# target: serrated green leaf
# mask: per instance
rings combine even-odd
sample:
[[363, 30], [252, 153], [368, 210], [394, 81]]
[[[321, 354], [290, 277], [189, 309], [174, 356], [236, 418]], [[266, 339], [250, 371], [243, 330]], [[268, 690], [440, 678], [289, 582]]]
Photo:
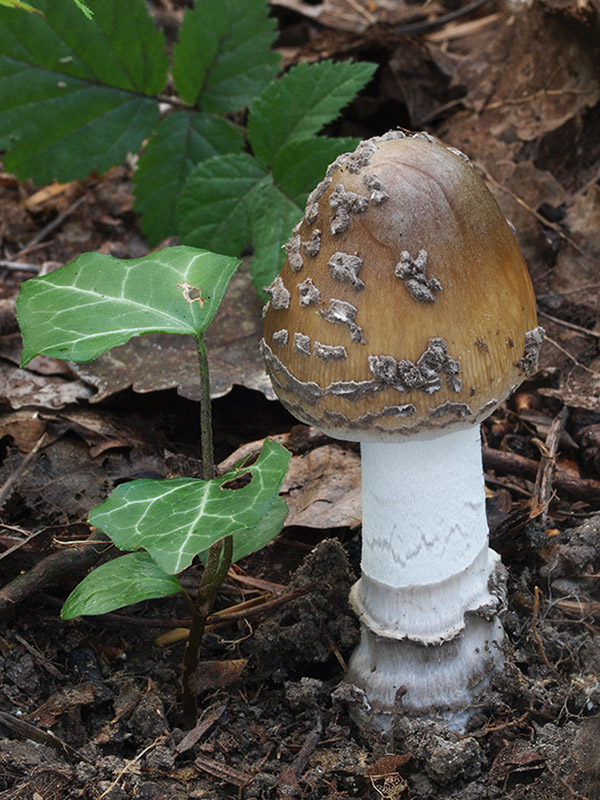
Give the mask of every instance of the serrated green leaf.
[[[258, 461], [248, 467], [240, 465], [220, 478], [210, 481], [181, 478], [162, 480], [139, 480], [119, 486], [104, 503], [93, 509], [89, 517], [91, 523], [105, 532], [121, 550], [146, 549], [162, 570], [174, 574], [189, 566], [195, 556], [207, 549], [215, 542], [244, 528], [252, 528], [263, 518], [275, 501], [289, 463], [290, 454], [279, 444], [266, 440]], [[251, 482], [239, 489], [227, 488], [227, 484], [247, 473], [251, 475]]]
[[327, 168], [341, 153], [354, 150], [360, 141], [356, 138], [336, 138], [316, 137], [310, 139], [290, 142], [284, 145], [278, 152], [274, 160], [272, 169], [273, 179], [276, 185], [298, 205], [303, 208], [306, 203], [307, 196], [324, 176]]
[[81, 0], [72, 0], [75, 4], [84, 15], [89, 19], [93, 18], [93, 13], [89, 7]]
[[167, 573], [158, 566], [147, 552], [135, 552], [118, 557], [96, 568], [85, 577], [70, 594], [65, 602], [61, 611], [61, 618], [66, 620], [85, 615], [94, 615], [103, 614], [140, 601], [168, 596], [182, 591], [180, 583], [176, 577]]
[[186, 10], [178, 42], [174, 49], [173, 75], [178, 93], [185, 102], [214, 113], [225, 113], [237, 110], [248, 104], [273, 76], [280, 57], [270, 48], [276, 37], [275, 20], [268, 17], [268, 4], [263, 0], [204, 0], [193, 9]]
[[266, 164], [272, 164], [279, 150], [288, 142], [308, 138], [317, 134], [324, 125], [334, 120], [340, 112], [368, 82], [376, 69], [376, 65], [364, 62], [353, 63], [348, 61], [334, 62], [326, 60], [312, 65], [303, 62], [295, 66], [282, 78], [272, 81], [250, 105], [248, 123], [248, 135], [254, 154]]
[[26, 364], [35, 356], [42, 353], [52, 357], [77, 361], [88, 361], [137, 335], [155, 332], [163, 332], [198, 335], [203, 332], [216, 312], [228, 283], [240, 262], [236, 259], [182, 246], [164, 249], [136, 259], [118, 259], [100, 253], [87, 253], [55, 271], [24, 282], [17, 299], [17, 315], [23, 338], [22, 365]]
[[252, 282], [259, 295], [265, 302], [268, 298], [263, 288], [269, 285], [279, 272], [286, 255], [283, 245], [289, 240], [293, 226], [303, 217], [303, 208], [292, 201], [277, 188], [270, 177], [264, 180], [249, 202], [249, 211], [251, 218], [254, 255], [250, 268]]
[[32, 178], [40, 184], [56, 178], [63, 181], [86, 177], [93, 169], [102, 172], [124, 159], [128, 152], [137, 150], [158, 119], [158, 104], [154, 97], [165, 86], [168, 64], [164, 50], [164, 35], [156, 30], [142, 0], [104, 0], [96, 5], [93, 21], [86, 19], [71, 1], [39, 0], [38, 5], [45, 17], [16, 14], [10, 9], [0, 8], [0, 140], [8, 136], [11, 143], [4, 165], [23, 178]]
[[231, 255], [239, 255], [251, 238], [250, 215], [248, 208], [248, 199], [267, 176], [267, 171], [258, 161], [249, 155], [244, 153], [217, 157], [201, 163], [192, 170], [180, 194], [177, 206], [178, 234], [184, 243], [208, 248]]
[[134, 178], [136, 185], [136, 210], [141, 213], [141, 228], [151, 246], [155, 246], [168, 236], [176, 233], [176, 204], [179, 193], [193, 166], [220, 154], [239, 152], [243, 149], [243, 138], [241, 132], [225, 119], [201, 112], [196, 113], [176, 112], [161, 121], [140, 160]]
[[0, 0], [0, 6], [3, 6], [11, 8], [25, 11], [31, 13], [41, 14], [41, 12], [36, 8], [27, 3], [20, 0]]

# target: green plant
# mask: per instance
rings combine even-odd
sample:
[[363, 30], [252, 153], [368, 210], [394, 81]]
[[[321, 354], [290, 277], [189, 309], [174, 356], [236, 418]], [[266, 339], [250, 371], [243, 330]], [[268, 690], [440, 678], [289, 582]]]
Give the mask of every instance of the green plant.
[[[31, 13], [41, 14], [40, 10], [21, 0], [0, 0], [0, 6], [4, 6], [9, 8], [22, 10]], [[93, 15], [93, 13], [87, 5], [80, 0], [72, 0], [84, 15], [90, 20]]]
[[[255, 464], [241, 463], [224, 476], [216, 476], [213, 456], [208, 363], [202, 336], [218, 308], [226, 288], [239, 263], [237, 259], [183, 246], [168, 248], [137, 259], [121, 260], [97, 253], [85, 254], [54, 272], [24, 282], [17, 300], [17, 314], [23, 338], [22, 366], [39, 354], [76, 361], [88, 361], [139, 334], [162, 332], [192, 335], [198, 355], [201, 395], [200, 419], [203, 479], [137, 480], [117, 487], [105, 502], [90, 511], [89, 522], [104, 532], [121, 551], [127, 552], [92, 571], [71, 593], [62, 609], [62, 618], [104, 613], [142, 600], [181, 593], [191, 610], [192, 624], [183, 663], [183, 707], [187, 726], [196, 722], [196, 696], [193, 685], [205, 623], [218, 588], [232, 563], [264, 546], [280, 531], [288, 508], [278, 495], [289, 461], [289, 453], [279, 445], [267, 440]], [[175, 574], [187, 568], [198, 555], [206, 562], [197, 595], [193, 599], [182, 587]], [[232, 482], [243, 477], [247, 484], [233, 489]]]
[[[18, 14], [0, 7], [0, 147], [6, 148], [5, 168], [39, 183], [87, 177], [92, 171], [103, 172], [146, 143], [135, 174], [136, 208], [141, 214], [141, 227], [152, 247], [176, 232], [183, 243], [234, 256], [252, 240], [255, 254], [251, 273], [258, 292], [275, 277], [283, 261], [282, 246], [292, 226], [301, 218], [306, 197], [337, 154], [354, 147], [358, 140], [317, 135], [373, 76], [375, 64], [326, 61], [312, 65], [301, 63], [274, 80], [279, 58], [272, 48], [276, 33], [266, 0], [205, 0], [186, 11], [170, 65], [165, 52], [165, 36], [156, 30], [143, 0], [95, 0], [93, 20], [86, 20], [70, 0], [38, 0], [37, 5], [45, 16]], [[248, 107], [246, 127], [233, 122], [231, 116]], [[170, 66], [174, 90], [167, 81]]]

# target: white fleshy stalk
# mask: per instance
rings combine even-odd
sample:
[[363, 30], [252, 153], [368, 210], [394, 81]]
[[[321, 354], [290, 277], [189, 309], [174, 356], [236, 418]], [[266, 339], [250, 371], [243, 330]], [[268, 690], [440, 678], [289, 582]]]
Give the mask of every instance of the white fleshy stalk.
[[462, 729], [493, 672], [504, 662], [501, 647], [504, 632], [497, 616], [504, 596], [504, 574], [498, 555], [489, 548], [479, 426], [473, 425], [439, 435], [413, 435], [395, 443], [362, 442], [363, 531], [362, 576], [351, 591], [351, 601], [362, 622], [361, 641], [350, 662], [347, 681], [361, 688], [378, 721], [385, 727], [399, 697], [398, 712], [444, 718], [452, 728]]

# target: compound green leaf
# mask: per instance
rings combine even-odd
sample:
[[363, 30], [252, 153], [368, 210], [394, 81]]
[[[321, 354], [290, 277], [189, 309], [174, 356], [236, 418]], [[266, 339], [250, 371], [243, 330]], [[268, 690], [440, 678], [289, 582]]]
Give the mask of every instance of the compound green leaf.
[[[90, 523], [104, 531], [120, 550], [146, 549], [162, 569], [173, 575], [190, 565], [194, 557], [225, 536], [256, 526], [275, 502], [289, 463], [290, 455], [280, 444], [266, 440], [258, 461], [249, 466], [240, 465], [220, 478], [210, 481], [182, 478], [162, 480], [139, 480], [119, 486], [104, 503], [92, 510], [89, 517]], [[227, 486], [246, 475], [250, 476], [250, 482], [240, 488]]]
[[22, 285], [17, 301], [17, 315], [23, 338], [22, 365], [26, 364], [38, 354], [74, 361], [88, 361], [137, 335], [158, 332], [201, 335], [215, 314], [230, 279], [240, 263], [237, 259], [187, 247], [181, 246], [161, 250], [138, 259], [118, 259], [100, 253], [87, 253], [55, 271], [27, 281]]
[[178, 42], [174, 50], [173, 75], [179, 95], [186, 103], [214, 113], [227, 113], [248, 105], [273, 76], [280, 57], [270, 48], [276, 37], [275, 20], [268, 17], [268, 4], [263, 0], [204, 0], [193, 9], [186, 11]]
[[202, 112], [195, 113], [177, 112], [168, 116], [161, 121], [141, 158], [134, 178], [136, 185], [136, 210], [141, 213], [141, 228], [151, 246], [156, 246], [165, 238], [176, 233], [176, 201], [184, 182], [195, 165], [220, 154], [239, 152], [243, 149], [243, 137], [239, 130], [225, 119]]
[[248, 124], [248, 136], [255, 155], [266, 164], [272, 164], [279, 150], [288, 142], [316, 135], [324, 125], [334, 120], [340, 112], [368, 82], [376, 69], [376, 65], [364, 62], [341, 62], [324, 61], [311, 65], [303, 62], [295, 66], [282, 78], [272, 81], [250, 105]]
[[178, 232], [182, 242], [195, 246], [204, 247], [230, 255], [239, 255], [251, 237], [249, 204], [255, 190], [267, 176], [267, 171], [256, 159], [244, 153], [216, 157], [200, 163], [191, 172], [180, 194], [177, 206]]
[[10, 9], [0, 7], [0, 140], [9, 140], [10, 148], [5, 158], [5, 166], [23, 178], [32, 178], [40, 184], [57, 178], [64, 181], [87, 176], [93, 169], [101, 172], [122, 161], [128, 152], [137, 150], [158, 120], [158, 103], [154, 97], [165, 86], [168, 64], [164, 50], [164, 35], [156, 30], [142, 0], [97, 0], [93, 20], [86, 19], [71, 0], [39, 0], [37, 6], [44, 16], [16, 14]]
[[354, 138], [336, 138], [316, 137], [310, 139], [290, 142], [283, 146], [278, 152], [274, 160], [272, 169], [273, 179], [276, 185], [298, 205], [304, 207], [306, 203], [307, 196], [324, 176], [328, 166], [342, 153], [354, 150], [360, 141]]
[[85, 615], [97, 615], [107, 613], [124, 606], [145, 600], [168, 596], [182, 591], [181, 585], [176, 577], [167, 573], [156, 564], [147, 552], [142, 551], [123, 555], [96, 568], [84, 578], [67, 598], [61, 612], [61, 617], [66, 620]]
[[290, 238], [293, 226], [303, 218], [303, 207], [297, 204], [279, 190], [269, 177], [262, 182], [249, 203], [249, 212], [252, 216], [252, 239], [254, 254], [250, 268], [251, 278], [256, 291], [265, 302], [268, 298], [263, 289], [271, 283], [278, 273], [285, 259], [286, 254], [283, 246]]
[[29, 13], [35, 13], [40, 14], [41, 12], [36, 8], [27, 3], [20, 0], [0, 0], [0, 6], [3, 6], [11, 8], [25, 11]]

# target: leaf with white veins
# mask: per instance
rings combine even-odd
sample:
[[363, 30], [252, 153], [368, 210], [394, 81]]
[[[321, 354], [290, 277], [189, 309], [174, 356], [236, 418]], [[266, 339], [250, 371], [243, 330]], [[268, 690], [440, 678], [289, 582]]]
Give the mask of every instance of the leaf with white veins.
[[67, 598], [61, 612], [61, 619], [70, 619], [83, 615], [94, 615], [103, 614], [143, 600], [165, 597], [183, 591], [177, 578], [161, 569], [147, 552], [137, 552], [121, 556], [96, 568], [84, 578]]
[[[280, 444], [266, 440], [257, 462], [249, 466], [239, 465], [222, 477], [209, 481], [184, 478], [161, 480], [139, 480], [119, 486], [106, 501], [91, 511], [89, 518], [90, 523], [104, 531], [120, 550], [146, 549], [163, 571], [174, 574], [189, 566], [193, 558], [223, 537], [256, 526], [275, 502], [289, 464], [290, 454]], [[251, 481], [240, 488], [229, 488], [228, 485], [246, 475], [250, 475]]]
[[86, 253], [56, 271], [24, 282], [17, 299], [17, 315], [23, 338], [22, 366], [40, 353], [65, 360], [88, 361], [137, 335], [158, 332], [197, 335], [202, 334], [216, 313], [228, 283], [240, 263], [238, 259], [181, 246], [160, 250], [138, 259], [118, 259], [100, 253]]

